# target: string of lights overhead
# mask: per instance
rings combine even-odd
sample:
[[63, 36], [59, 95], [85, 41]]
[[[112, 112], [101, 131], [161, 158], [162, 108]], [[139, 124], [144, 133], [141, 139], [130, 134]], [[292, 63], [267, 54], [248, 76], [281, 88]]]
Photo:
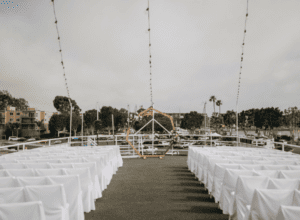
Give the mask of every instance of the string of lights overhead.
[[240, 63], [240, 67], [239, 76], [238, 86], [237, 97], [236, 104], [238, 104], [239, 95], [240, 91], [241, 78], [242, 70], [243, 59], [244, 53], [245, 40], [246, 32], [246, 27], [248, 15], [248, 0], [247, 1], [246, 13], [245, 20], [244, 32], [243, 36], [242, 51]]
[[53, 10], [55, 19], [55, 22], [57, 33], [59, 45], [59, 49], [60, 49], [59, 51], [61, 55], [61, 64], [63, 68], [63, 75], [65, 80], [65, 84], [67, 91], [69, 99], [70, 99], [70, 96], [68, 87], [67, 80], [65, 72], [64, 62], [63, 61], [63, 57], [61, 45], [59, 32], [57, 24], [58, 23], [56, 14], [55, 9], [55, 7], [54, 0], [51, 0], [53, 6]]
[[151, 52], [151, 37], [150, 30], [151, 32], [150, 25], [150, 9], [149, 0], [148, 1], [148, 8], [146, 10], [148, 13], [148, 24], [149, 40], [149, 57], [150, 73], [150, 91], [151, 103], [152, 107], [154, 103], [153, 102], [152, 84], [152, 68], [151, 57], [152, 59]]

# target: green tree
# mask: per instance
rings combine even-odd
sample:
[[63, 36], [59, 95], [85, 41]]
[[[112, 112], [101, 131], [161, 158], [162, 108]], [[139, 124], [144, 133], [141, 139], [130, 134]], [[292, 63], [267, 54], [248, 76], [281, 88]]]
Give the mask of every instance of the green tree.
[[[118, 114], [118, 110], [109, 106], [103, 106], [101, 109], [100, 120], [101, 118], [102, 126], [103, 128], [112, 129], [112, 115], [114, 115], [114, 119]], [[117, 122], [118, 121], [114, 120], [114, 127], [116, 127]]]
[[[70, 114], [70, 105], [69, 98], [64, 96], [56, 96], [53, 102], [53, 104], [57, 111], [58, 111], [63, 114]], [[75, 114], [80, 115], [81, 110], [77, 104], [76, 101], [71, 99], [71, 100], [73, 111], [72, 113], [75, 112]]]
[[42, 121], [36, 121], [36, 123], [39, 128], [39, 134], [40, 136], [40, 132], [41, 130], [45, 131], [46, 130], [44, 122], [44, 119], [40, 120]]
[[84, 122], [86, 125], [87, 129], [92, 131], [92, 134], [94, 134], [95, 127], [94, 125], [96, 124], [94, 124], [97, 119], [97, 110], [95, 109], [91, 110], [89, 110], [85, 112], [84, 117]]
[[[82, 119], [81, 119], [80, 115], [74, 114], [72, 114], [72, 129], [71, 133], [73, 130], [74, 135], [76, 136], [77, 133], [76, 133], [78, 129], [81, 125], [81, 123]], [[67, 131], [71, 132], [70, 131], [70, 115], [68, 115], [65, 117], [66, 123], [66, 127]]]
[[54, 136], [57, 134], [59, 138], [58, 132], [60, 131], [63, 131], [66, 127], [66, 115], [62, 114], [56, 115], [58, 114], [53, 114], [55, 115], [52, 115], [49, 121], [49, 125], [48, 126], [51, 134]]
[[103, 129], [102, 122], [101, 120], [96, 120], [94, 123], [95, 130], [97, 134], [97, 140], [98, 138], [99, 131], [101, 131]]
[[223, 104], [221, 100], [217, 100], [216, 103], [217, 106], [219, 106], [219, 116], [221, 113], [221, 105]]
[[0, 108], [1, 110], [5, 110], [7, 107], [12, 101], [12, 96], [11, 98], [10, 94], [0, 93]]
[[204, 116], [202, 114], [195, 112], [197, 111], [192, 111], [189, 113], [185, 114], [183, 119], [182, 119], [180, 127], [184, 129], [191, 129], [193, 130], [197, 128], [200, 128], [204, 120]]
[[0, 109], [2, 110], [6, 109], [7, 106], [12, 106], [16, 108], [16, 110], [27, 110], [27, 109], [29, 106], [27, 101], [23, 98], [16, 98], [12, 97], [12, 96], [9, 92], [5, 90], [6, 91], [0, 91]]
[[232, 129], [234, 126], [236, 122], [236, 112], [233, 110], [229, 111], [227, 111], [223, 116], [224, 120], [224, 124], [230, 129], [230, 136], [232, 136]]
[[117, 115], [114, 115], [114, 124], [116, 129], [118, 130], [126, 127], [127, 124], [128, 112], [126, 109], [122, 108], [117, 112], [115, 114]]
[[210, 127], [214, 128], [218, 134], [219, 132], [220, 134], [220, 130], [222, 126], [222, 119], [221, 117], [213, 116], [210, 118]]
[[16, 131], [17, 135], [18, 138], [18, 130], [20, 129], [21, 125], [19, 122], [13, 122], [12, 124], [11, 122], [11, 127], [13, 131]]
[[215, 103], [217, 99], [214, 95], [210, 97], [209, 101], [212, 102], [213, 102], [214, 111], [215, 113]]
[[283, 113], [284, 112], [280, 111], [278, 107], [276, 108], [272, 107], [270, 108], [263, 108], [258, 111], [255, 112], [255, 120], [254, 122], [256, 127], [264, 130], [264, 134], [267, 135], [270, 135], [270, 131], [274, 129], [272, 128], [279, 127], [280, 125]]
[[138, 114], [143, 111], [145, 110], [145, 109], [141, 107], [138, 111], [137, 109], [137, 112]]

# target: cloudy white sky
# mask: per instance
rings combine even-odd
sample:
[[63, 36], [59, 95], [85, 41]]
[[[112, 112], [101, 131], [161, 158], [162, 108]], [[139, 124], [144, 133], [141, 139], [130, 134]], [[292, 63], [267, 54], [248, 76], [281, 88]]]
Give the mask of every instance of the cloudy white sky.
[[[221, 112], [236, 109], [236, 101], [241, 51], [246, 9], [246, 0], [150, 0], [151, 35], [152, 47], [153, 98], [155, 108], [165, 112], [176, 112], [203, 111], [203, 103], [207, 101], [207, 112], [211, 115], [214, 105], [208, 101], [210, 96], [214, 95], [223, 102]], [[147, 0], [56, 0], [55, 4], [67, 79], [71, 98], [75, 100], [83, 111], [95, 108], [96, 104], [126, 109], [129, 104], [132, 111], [136, 105], [150, 106], [150, 98], [149, 73]], [[278, 107], [282, 110], [292, 106], [299, 106], [300, 40], [300, 0], [249, 0], [249, 11], [239, 103], [239, 111], [251, 108]], [[67, 96], [62, 68], [51, 0], [13, 0], [4, 4], [0, 4], [0, 90], [8, 90], [13, 96], [27, 99], [31, 107], [47, 111], [56, 111], [52, 104], [55, 96]]]

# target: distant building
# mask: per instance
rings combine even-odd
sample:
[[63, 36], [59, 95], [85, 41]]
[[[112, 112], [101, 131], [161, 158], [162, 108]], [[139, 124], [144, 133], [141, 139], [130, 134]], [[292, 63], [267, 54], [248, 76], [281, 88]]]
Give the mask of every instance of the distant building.
[[11, 106], [6, 106], [8, 107], [4, 110], [0, 111], [0, 129], [4, 129], [6, 124], [10, 122], [11, 123], [16, 123], [16, 122], [21, 124], [21, 129], [38, 129], [40, 128], [36, 125], [35, 121], [43, 121], [46, 129], [46, 132], [49, 132], [48, 124], [50, 119], [53, 114], [57, 114], [59, 113], [48, 112], [50, 111], [45, 111], [35, 110], [35, 108], [27, 108], [27, 110], [16, 110], [16, 108]]
[[36, 113], [35, 108], [27, 108], [27, 110], [21, 112], [23, 113], [21, 119], [21, 129], [38, 129], [38, 127], [35, 122], [36, 121], [35, 116], [36, 118]]

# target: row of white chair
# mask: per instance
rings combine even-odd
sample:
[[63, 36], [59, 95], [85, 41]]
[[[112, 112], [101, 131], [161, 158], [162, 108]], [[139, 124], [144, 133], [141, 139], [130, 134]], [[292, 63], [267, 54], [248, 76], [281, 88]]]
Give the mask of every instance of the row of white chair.
[[[238, 178], [242, 175], [249, 175], [249, 179], [262, 178], [271, 182], [274, 184], [277, 180], [272, 180], [268, 177], [276, 178], [300, 178], [299, 155], [292, 154], [283, 152], [276, 154], [263, 155], [261, 150], [258, 155], [252, 154], [251, 156], [243, 154], [249, 151], [239, 152], [231, 152], [232, 148], [224, 150], [222, 149], [193, 149], [189, 152], [187, 164], [190, 170], [195, 173], [196, 177], [203, 183], [204, 183], [210, 194], [215, 197], [215, 202], [219, 202], [219, 206], [223, 211], [224, 214], [230, 214], [232, 219], [244, 219], [246, 207], [250, 205], [252, 200], [247, 203], [242, 203], [243, 199], [245, 199], [245, 192], [237, 187]], [[282, 187], [284, 189], [294, 190], [295, 189], [299, 189], [299, 181], [297, 180], [284, 180], [286, 183], [286, 188]], [[278, 210], [273, 211], [273, 217], [279, 213], [280, 205], [280, 201], [279, 203]], [[242, 192], [243, 196], [239, 193], [236, 199], [235, 189]], [[252, 216], [249, 213], [255, 213], [256, 211], [252, 211], [248, 210], [248, 216]], [[255, 191], [255, 184], [253, 184], [252, 193]], [[296, 205], [287, 203], [281, 205]], [[247, 193], [251, 195], [251, 190]], [[264, 189], [269, 190], [266, 186]], [[235, 150], [239, 148], [234, 148]]]
[[[95, 199], [102, 197], [102, 192], [110, 182], [113, 175], [123, 163], [118, 146], [111, 146], [102, 148], [84, 148], [64, 147], [61, 149], [54, 147], [41, 148], [30, 150], [22, 151], [0, 157], [0, 177], [0, 191], [9, 191], [9, 186], [16, 188], [23, 186], [34, 186], [38, 185], [42, 188], [47, 187], [57, 182], [63, 184], [67, 197], [67, 201], [72, 208], [68, 214], [71, 219], [79, 220], [84, 219], [83, 211], [88, 212], [95, 209]], [[0, 217], [1, 215], [1, 208], [11, 210], [12, 207], [24, 207], [24, 204], [17, 203], [20, 202], [15, 203], [0, 205]], [[44, 207], [37, 203], [32, 203], [31, 206], [36, 210], [40, 210], [44, 208], [46, 212], [46, 219], [48, 219], [47, 211]], [[5, 213], [13, 218], [14, 213]], [[77, 178], [78, 184], [74, 183], [74, 177]], [[44, 218], [39, 215], [38, 219]], [[73, 188], [77, 186], [77, 191]], [[52, 218], [53, 220], [62, 218]], [[52, 199], [52, 195], [48, 194]], [[35, 217], [32, 214], [32, 219]]]
[[[47, 220], [59, 220], [57, 219], [65, 220], [69, 220], [69, 204], [67, 203], [65, 190], [63, 184], [58, 185], [28, 186], [22, 187], [4, 188], [0, 189], [0, 203], [2, 204], [17, 203], [21, 203], [37, 201], [41, 201], [44, 209], [45, 215]], [[2, 212], [0, 216], [6, 214]], [[1, 219], [8, 219], [6, 217]], [[23, 217], [19, 219], [24, 219]]]

